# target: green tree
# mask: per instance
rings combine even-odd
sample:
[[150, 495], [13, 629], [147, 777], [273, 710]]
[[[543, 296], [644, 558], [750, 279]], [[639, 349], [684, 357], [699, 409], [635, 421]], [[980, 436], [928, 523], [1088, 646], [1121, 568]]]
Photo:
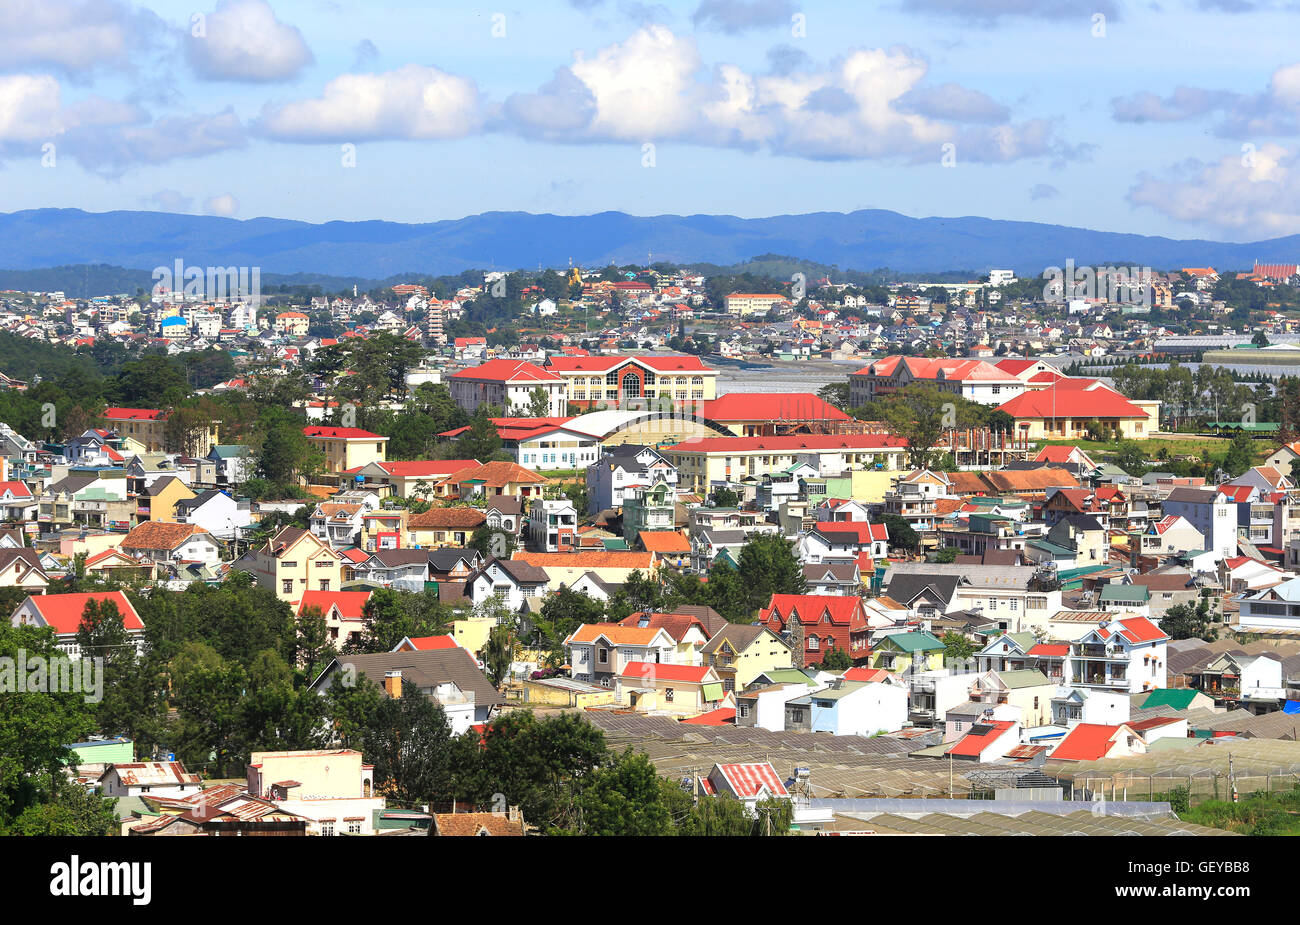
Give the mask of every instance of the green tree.
[[530, 393], [528, 412], [528, 417], [541, 418], [548, 417], [550, 410], [550, 398], [546, 390], [539, 386]]
[[914, 551], [920, 549], [920, 537], [905, 519], [898, 515], [886, 514], [881, 518], [887, 529], [890, 545], [907, 551]]
[[575, 802], [579, 813], [578, 834], [616, 836], [657, 836], [674, 834], [673, 818], [665, 802], [661, 778], [645, 753], [634, 752], [629, 748], [614, 759], [612, 763], [595, 771]]
[[950, 631], [943, 636], [941, 640], [945, 645], [944, 656], [945, 664], [951, 665], [973, 658], [976, 650], [972, 641], [960, 633]]
[[492, 627], [483, 650], [483, 658], [486, 674], [494, 686], [499, 686], [508, 677], [510, 666], [514, 660], [515, 650], [515, 642], [510, 626], [498, 624]]
[[837, 646], [828, 651], [820, 664], [821, 669], [827, 671], [844, 671], [854, 666], [850, 654]]
[[806, 592], [806, 583], [800, 561], [792, 543], [777, 534], [759, 534], [751, 537], [742, 548], [737, 565], [737, 570], [741, 585], [745, 590], [743, 601], [746, 616], [767, 605], [773, 593], [801, 594]]
[[882, 421], [893, 434], [906, 441], [909, 464], [916, 468], [928, 468], [934, 456], [936, 444], [946, 430], [974, 426], [982, 422], [985, 411], [982, 407], [929, 383], [922, 382], [910, 385], [865, 408], [854, 410], [854, 416]]
[[710, 499], [714, 507], [723, 508], [735, 508], [739, 507], [740, 501], [740, 497], [738, 493], [731, 489], [719, 486], [713, 489], [710, 495]]

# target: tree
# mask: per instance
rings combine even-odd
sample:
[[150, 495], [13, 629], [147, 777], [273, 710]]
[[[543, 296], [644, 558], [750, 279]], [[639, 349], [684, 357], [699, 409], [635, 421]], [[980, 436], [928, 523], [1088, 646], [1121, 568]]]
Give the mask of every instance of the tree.
[[837, 646], [828, 651], [819, 666], [823, 671], [844, 671], [854, 666], [850, 654]]
[[582, 593], [563, 586], [558, 591], [547, 598], [540, 612], [532, 621], [538, 645], [553, 651], [560, 650], [561, 642], [580, 625], [602, 622], [605, 615], [605, 608], [601, 602]]
[[958, 554], [958, 549], [955, 547], [942, 547], [936, 551], [934, 562], [942, 564], [949, 564], [954, 562]]
[[1142, 450], [1134, 441], [1123, 441], [1118, 444], [1114, 458], [1115, 464], [1131, 476], [1140, 477], [1148, 471], [1145, 455]]
[[930, 466], [936, 445], [945, 430], [968, 427], [980, 423], [985, 412], [983, 408], [925, 381], [908, 386], [871, 405], [854, 411], [855, 416], [881, 420], [893, 434], [907, 441], [908, 463], [915, 468], [926, 468]]
[[1255, 332], [1251, 342], [1255, 347], [1265, 348], [1271, 346], [1266, 332], [1262, 329], [1255, 330]]
[[920, 548], [920, 537], [902, 516], [890, 514], [882, 515], [882, 521], [886, 526], [890, 542], [894, 547], [909, 551], [914, 551]]
[[1223, 462], [1223, 467], [1231, 476], [1235, 477], [1242, 474], [1252, 466], [1255, 452], [1252, 438], [1244, 433], [1237, 433], [1232, 439]]
[[496, 407], [484, 404], [477, 408], [468, 429], [458, 439], [455, 452], [458, 458], [478, 460], [482, 462], [488, 462], [503, 456], [501, 437], [492, 418], [498, 415]]
[[824, 386], [816, 393], [818, 397], [837, 408], [841, 410], [847, 410], [850, 399], [849, 383], [832, 382]]
[[941, 640], [945, 645], [944, 656], [945, 664], [950, 666], [962, 662], [970, 660], [975, 655], [975, 648], [974, 643], [961, 633], [950, 631], [943, 636]]
[[731, 489], [719, 486], [713, 490], [709, 498], [714, 506], [720, 508], [735, 508], [739, 507], [740, 501], [740, 497], [738, 493]]
[[661, 779], [655, 767], [644, 753], [633, 752], [629, 747], [610, 764], [594, 772], [589, 783], [575, 801], [578, 812], [577, 834], [586, 835], [627, 836], [656, 836], [673, 834], [674, 828], [672, 816], [665, 802]]
[[299, 481], [307, 479], [323, 466], [323, 457], [311, 444], [304, 433], [301, 419], [286, 409], [271, 408], [264, 411], [261, 423], [263, 430], [260, 449], [255, 456], [254, 473], [256, 478], [263, 480], [276, 492], [297, 494]]
[[1172, 639], [1186, 639], [1197, 638], [1212, 642], [1218, 638], [1217, 629], [1213, 628], [1210, 621], [1207, 602], [1203, 597], [1196, 607], [1186, 603], [1174, 605], [1166, 610], [1160, 621], [1160, 627]]
[[547, 391], [543, 388], [539, 386], [531, 391], [528, 408], [528, 417], [541, 418], [548, 417], [550, 410], [550, 397]]
[[773, 593], [792, 594], [805, 594], [806, 586], [802, 566], [791, 542], [776, 534], [758, 534], [751, 537], [742, 548], [737, 565], [738, 578], [745, 592], [742, 600], [744, 613], [735, 615], [736, 619], [749, 615], [767, 605]]
[[493, 557], [501, 559], [509, 559], [518, 545], [515, 535], [507, 531], [484, 524], [476, 528], [466, 546], [479, 552], [485, 557]]
[[508, 677], [511, 664], [514, 660], [515, 648], [515, 641], [509, 626], [498, 624], [489, 631], [488, 638], [483, 650], [483, 658], [486, 674], [494, 686], [499, 686]]

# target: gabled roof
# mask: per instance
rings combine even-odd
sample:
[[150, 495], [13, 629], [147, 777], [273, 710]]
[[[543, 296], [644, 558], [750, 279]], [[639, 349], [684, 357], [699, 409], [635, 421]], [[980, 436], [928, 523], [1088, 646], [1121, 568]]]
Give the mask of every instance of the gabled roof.
[[1116, 735], [1128, 724], [1106, 725], [1102, 724], [1080, 723], [1071, 729], [1051, 753], [1049, 757], [1053, 760], [1095, 761], [1105, 757], [1110, 750]]
[[948, 750], [947, 754], [957, 757], [977, 758], [1016, 726], [1016, 722], [996, 720], [977, 724]]
[[729, 789], [739, 798], [754, 798], [765, 792], [773, 796], [788, 796], [788, 792], [782, 780], [771, 763], [766, 762], [717, 764], [709, 776], [718, 775], [725, 781]]
[[862, 618], [862, 598], [853, 595], [773, 594], [768, 607], [760, 611], [760, 620], [765, 622], [777, 613], [786, 621], [792, 612], [797, 613], [801, 623], [806, 625], [820, 621], [824, 613], [834, 625], [850, 626]]
[[302, 595], [297, 612], [299, 617], [311, 607], [317, 607], [325, 616], [336, 606], [341, 619], [360, 621], [363, 617], [363, 610], [371, 595], [372, 591], [333, 591], [305, 590]]
[[633, 661], [626, 664], [621, 674], [622, 678], [687, 683], [706, 684], [713, 669], [708, 665], [693, 666], [662, 663]]
[[78, 632], [87, 603], [93, 600], [98, 603], [113, 602], [122, 616], [124, 628], [129, 631], [142, 631], [144, 626], [137, 612], [122, 591], [77, 593], [33, 595], [27, 599], [35, 609], [45, 624], [53, 629], [59, 635], [72, 635]]

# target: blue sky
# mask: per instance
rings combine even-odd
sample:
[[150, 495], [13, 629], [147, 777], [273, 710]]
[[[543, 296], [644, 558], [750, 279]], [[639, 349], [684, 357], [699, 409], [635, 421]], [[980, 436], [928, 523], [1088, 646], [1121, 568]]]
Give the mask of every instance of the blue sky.
[[231, 0], [191, 2], [128, 3], [117, 0], [0, 0], [0, 208], [144, 209], [308, 220], [434, 221], [486, 211], [774, 214], [883, 207], [911, 215], [975, 215], [1180, 237], [1252, 240], [1300, 232], [1300, 56], [1293, 48], [1300, 12], [1284, 1], [1224, 0], [897, 0], [879, 4], [788, 0], [567, 0], [551, 2], [351, 4], [305, 0]]

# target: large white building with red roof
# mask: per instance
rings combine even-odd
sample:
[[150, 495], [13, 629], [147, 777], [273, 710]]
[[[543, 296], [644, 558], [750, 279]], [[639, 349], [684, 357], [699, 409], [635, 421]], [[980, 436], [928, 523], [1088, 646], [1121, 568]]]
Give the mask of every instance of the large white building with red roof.
[[1141, 616], [1127, 616], [1101, 623], [1073, 644], [1069, 670], [1071, 676], [1065, 683], [1080, 687], [1138, 693], [1165, 687], [1167, 683], [1167, 649], [1169, 638], [1151, 619]]
[[919, 382], [928, 383], [973, 402], [988, 405], [998, 405], [1023, 393], [1026, 387], [1023, 379], [984, 360], [967, 358], [935, 358], [888, 356], [870, 363], [849, 376], [850, 406], [859, 407]]
[[506, 415], [529, 414], [534, 392], [540, 389], [547, 397], [547, 416], [556, 417], [563, 416], [566, 411], [566, 384], [564, 379], [551, 370], [542, 368], [528, 362], [494, 358], [478, 366], [458, 371], [447, 379], [452, 397], [462, 409], [472, 414], [480, 405], [492, 405]]
[[1157, 400], [1130, 400], [1097, 380], [1061, 378], [1049, 387], [1027, 391], [999, 405], [997, 410], [1002, 411], [1014, 418], [1017, 436], [1024, 439], [1085, 439], [1091, 427], [1117, 433], [1121, 439], [1146, 439], [1159, 430], [1159, 411], [1161, 402]]

